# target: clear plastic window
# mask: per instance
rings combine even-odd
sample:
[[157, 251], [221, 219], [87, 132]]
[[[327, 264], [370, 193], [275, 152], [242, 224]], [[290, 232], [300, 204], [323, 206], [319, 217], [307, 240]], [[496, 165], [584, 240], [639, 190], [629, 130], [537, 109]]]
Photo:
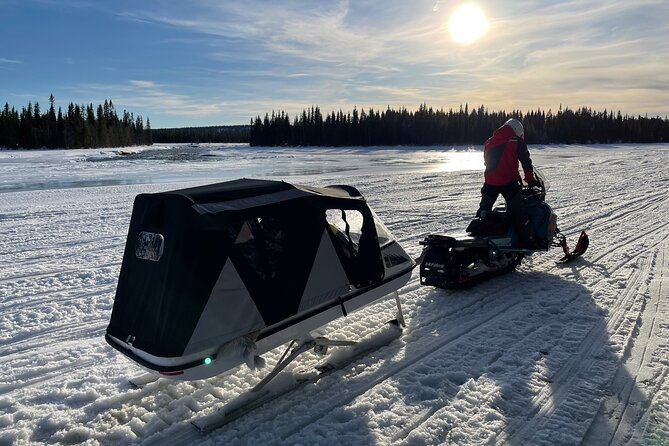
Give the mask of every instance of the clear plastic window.
[[380, 247], [383, 247], [388, 244], [396, 240], [390, 231], [374, 212], [372, 211], [373, 216]]
[[156, 262], [159, 261], [162, 255], [164, 247], [164, 238], [162, 234], [143, 231], [139, 233], [136, 244], [135, 254], [137, 258], [144, 260], [152, 261]]
[[358, 249], [358, 245], [362, 234], [363, 216], [359, 211], [353, 210], [331, 209], [326, 211], [326, 219], [332, 233], [343, 249], [348, 253], [350, 257], [354, 257], [357, 253]]

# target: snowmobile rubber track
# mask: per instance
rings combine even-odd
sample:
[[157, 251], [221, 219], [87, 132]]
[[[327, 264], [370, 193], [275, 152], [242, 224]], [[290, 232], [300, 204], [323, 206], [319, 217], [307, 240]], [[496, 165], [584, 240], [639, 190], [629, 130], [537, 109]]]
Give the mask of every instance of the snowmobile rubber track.
[[421, 281], [422, 285], [433, 286], [444, 289], [451, 290], [466, 289], [486, 281], [492, 278], [509, 273], [514, 272], [521, 263], [524, 255], [520, 254], [518, 259], [514, 262], [502, 268], [492, 271], [474, 276], [464, 281], [447, 280], [422, 279]]
[[[524, 256], [523, 252], [511, 253], [499, 253], [499, 260], [509, 260], [509, 263], [497, 268], [486, 264], [487, 271], [479, 273], [466, 277], [465, 270], [471, 263], [483, 262], [495, 249], [487, 240], [477, 239], [458, 240], [453, 237], [433, 234], [419, 243], [425, 247], [424, 257], [420, 269], [420, 280], [422, 285], [433, 286], [444, 289], [464, 289], [485, 281], [493, 277], [512, 272], [520, 265]], [[515, 255], [515, 258], [505, 258], [505, 256]]]

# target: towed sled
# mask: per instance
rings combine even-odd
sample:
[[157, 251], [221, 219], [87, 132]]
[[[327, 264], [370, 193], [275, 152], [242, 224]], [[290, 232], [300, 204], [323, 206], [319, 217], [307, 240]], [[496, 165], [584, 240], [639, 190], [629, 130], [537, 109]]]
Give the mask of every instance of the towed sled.
[[[402, 325], [400, 301], [396, 291], [408, 282], [415, 264], [371, 209], [359, 191], [350, 186], [308, 187], [275, 181], [243, 179], [217, 184], [154, 194], [140, 194], [135, 198], [111, 319], [106, 332], [106, 340], [113, 347], [149, 372], [133, 381], [140, 386], [162, 377], [179, 380], [203, 379], [217, 375], [245, 363], [251, 367], [262, 365], [261, 354], [293, 341], [277, 366], [254, 391], [259, 395], [262, 388], [299, 354], [311, 348], [323, 354], [330, 346], [347, 346], [355, 356], [366, 350], [348, 341], [333, 341], [312, 335], [313, 331], [355, 310], [387, 296], [395, 296], [399, 312], [397, 326]], [[195, 425], [207, 431], [227, 421], [218, 419]]]
[[435, 234], [429, 235], [419, 243], [425, 247], [420, 258], [420, 283], [424, 285], [448, 289], [461, 288], [480, 282], [494, 276], [515, 270], [525, 256], [538, 252], [547, 251], [552, 247], [562, 247], [564, 255], [558, 262], [563, 263], [569, 262], [581, 256], [588, 249], [589, 239], [585, 231], [581, 231], [576, 247], [573, 251], [569, 250], [566, 239], [557, 226], [557, 216], [545, 201], [548, 186], [541, 172], [535, 169], [534, 174], [535, 180], [532, 186], [525, 185], [522, 190], [526, 214], [529, 218], [533, 237], [533, 246], [521, 246], [518, 235], [504, 207], [497, 207], [491, 212], [483, 212], [483, 216], [473, 219], [466, 230], [467, 235], [451, 235]]

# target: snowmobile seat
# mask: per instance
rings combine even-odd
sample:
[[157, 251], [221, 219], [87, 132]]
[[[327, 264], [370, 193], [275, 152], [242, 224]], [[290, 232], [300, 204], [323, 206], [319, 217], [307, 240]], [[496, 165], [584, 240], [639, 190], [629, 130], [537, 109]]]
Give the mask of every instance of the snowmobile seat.
[[498, 212], [484, 212], [482, 217], [477, 217], [471, 221], [465, 231], [474, 236], [480, 236], [503, 235], [509, 231], [510, 220], [506, 213]]

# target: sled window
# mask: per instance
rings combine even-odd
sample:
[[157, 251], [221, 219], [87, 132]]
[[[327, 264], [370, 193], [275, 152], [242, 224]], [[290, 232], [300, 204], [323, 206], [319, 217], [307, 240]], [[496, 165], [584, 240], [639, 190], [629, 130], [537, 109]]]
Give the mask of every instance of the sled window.
[[349, 258], [353, 258], [357, 253], [362, 232], [363, 216], [359, 211], [353, 210], [330, 209], [326, 211], [326, 219], [330, 229], [335, 238], [346, 253], [348, 254]]
[[276, 278], [288, 255], [288, 244], [289, 222], [276, 217], [256, 217], [243, 221], [235, 240], [235, 245], [244, 258], [261, 279], [268, 280]]
[[162, 234], [143, 231], [139, 233], [136, 244], [135, 254], [137, 258], [144, 260], [152, 261], [156, 262], [159, 261], [162, 255], [164, 247], [164, 238]]
[[393, 242], [395, 239], [391, 232], [379, 218], [372, 209], [372, 214], [374, 219], [377, 235], [379, 242], [380, 247], [382, 248], [387, 245]]

